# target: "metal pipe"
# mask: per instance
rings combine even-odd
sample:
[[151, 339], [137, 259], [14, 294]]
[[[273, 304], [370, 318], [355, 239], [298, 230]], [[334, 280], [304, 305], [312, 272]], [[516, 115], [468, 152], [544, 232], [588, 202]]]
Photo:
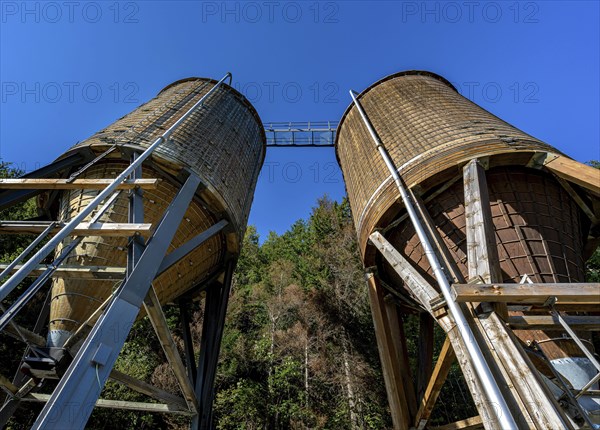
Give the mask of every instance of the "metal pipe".
[[416, 212], [410, 200], [408, 193], [394, 164], [356, 97], [354, 91], [350, 90], [350, 94], [357, 109], [395, 182], [400, 193], [408, 214], [413, 225], [445, 299], [450, 313], [453, 317], [467, 350], [485, 393], [490, 401], [499, 407], [498, 413], [499, 427], [505, 430], [519, 429], [496, 381], [495, 380], [479, 346], [475, 340], [474, 334], [468, 324], [459, 306], [454, 300], [451, 294], [450, 285], [434, 252], [426, 233], [420, 223]]
[[169, 138], [176, 128], [184, 122], [227, 78], [232, 78], [229, 72], [163, 134], [158, 138], [108, 186], [103, 190], [78, 214], [43, 247], [31, 258], [0, 287], [0, 301], [4, 300], [29, 273], [65, 238], [107, 197], [139, 166], [145, 161], [160, 144], [168, 142]]

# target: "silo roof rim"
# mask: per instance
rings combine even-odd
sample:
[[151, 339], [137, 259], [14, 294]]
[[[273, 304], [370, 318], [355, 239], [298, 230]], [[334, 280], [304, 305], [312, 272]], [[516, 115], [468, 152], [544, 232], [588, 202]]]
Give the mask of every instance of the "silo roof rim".
[[[260, 125], [264, 151], [263, 152], [263, 158], [260, 163], [262, 164], [266, 155], [266, 134], [264, 130], [264, 126], [262, 121], [256, 109], [244, 95], [240, 92], [231, 86], [226, 84], [223, 81], [222, 87], [225, 88], [240, 97], [240, 98], [256, 119]], [[213, 78], [197, 77], [187, 77], [176, 81], [171, 83], [158, 92], [157, 96], [161, 94], [168, 89], [172, 87], [186, 82], [193, 81], [206, 81], [215, 84], [219, 82]]]
[[[442, 76], [432, 72], [421, 70], [406, 70], [408, 71], [397, 72], [387, 76], [375, 82], [358, 94], [357, 99], [360, 100], [364, 95], [377, 86], [389, 80], [403, 76], [427, 76], [438, 80], [449, 86], [451, 88], [458, 92], [456, 88], [452, 83]], [[340, 134], [339, 131], [346, 117], [355, 104], [351, 102], [344, 112], [338, 124], [336, 138], [334, 144], [337, 159], [339, 165], [339, 158], [337, 152], [338, 139]]]

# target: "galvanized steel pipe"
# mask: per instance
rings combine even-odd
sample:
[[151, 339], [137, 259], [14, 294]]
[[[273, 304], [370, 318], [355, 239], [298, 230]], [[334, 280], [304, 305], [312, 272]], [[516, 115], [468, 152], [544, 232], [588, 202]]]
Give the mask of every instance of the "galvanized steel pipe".
[[418, 218], [407, 191], [397, 170], [383, 143], [379, 138], [362, 107], [355, 95], [354, 91], [350, 90], [350, 94], [356, 107], [388, 169], [392, 176], [400, 193], [410, 219], [413, 225], [445, 299], [451, 315], [454, 319], [467, 350], [485, 393], [489, 400], [497, 405], [499, 409], [498, 417], [500, 426], [503, 430], [519, 429], [507, 404], [495, 380], [471, 329], [468, 324], [458, 304], [453, 300], [450, 290], [450, 285], [444, 274], [440, 263]]

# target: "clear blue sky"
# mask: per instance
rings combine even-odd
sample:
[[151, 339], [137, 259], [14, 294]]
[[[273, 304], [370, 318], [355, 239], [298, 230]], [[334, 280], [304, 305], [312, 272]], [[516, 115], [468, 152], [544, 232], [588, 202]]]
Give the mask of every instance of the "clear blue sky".
[[[361, 90], [383, 76], [406, 69], [423, 69], [439, 73], [454, 83], [463, 94], [500, 117], [581, 161], [600, 159], [599, 120], [599, 2], [545, 2], [385, 2], [351, 1], [329, 2], [191, 2], [144, 1], [134, 2], [41, 2], [1, 1], [0, 39], [0, 157], [28, 171], [49, 162], [73, 145], [135, 108], [172, 81], [189, 76], [221, 77], [227, 70], [233, 73], [235, 86], [252, 100], [263, 121], [338, 120], [349, 103], [348, 89]], [[308, 216], [317, 198], [325, 193], [339, 200], [345, 191], [332, 148], [326, 149], [270, 149], [259, 181], [250, 220], [264, 238], [271, 229], [282, 234], [296, 219]]]

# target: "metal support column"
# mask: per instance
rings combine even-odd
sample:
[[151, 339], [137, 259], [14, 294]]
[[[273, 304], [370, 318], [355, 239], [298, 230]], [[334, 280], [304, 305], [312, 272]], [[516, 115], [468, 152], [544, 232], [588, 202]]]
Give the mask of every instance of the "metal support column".
[[131, 328], [138, 314], [143, 301], [158, 270], [159, 264], [166, 252], [200, 183], [200, 179], [192, 173], [166, 211], [157, 228], [143, 252], [138, 263], [120, 289], [110, 306], [100, 318], [79, 351], [34, 424], [32, 429], [83, 429], [90, 415]]
[[186, 367], [190, 381], [195, 385], [197, 372], [196, 374], [195, 360], [191, 330], [190, 326], [191, 322], [190, 313], [186, 300], [182, 299], [178, 300], [180, 314], [182, 334], [184, 345], [186, 360]]
[[193, 418], [191, 429], [196, 430], [200, 429], [204, 430], [213, 428], [212, 417], [212, 407], [214, 395], [214, 384], [219, 353], [231, 285], [236, 261], [231, 259], [227, 264], [227, 266], [223, 282], [216, 282], [206, 290], [206, 295], [202, 337], [195, 390], [200, 404], [199, 414]]

